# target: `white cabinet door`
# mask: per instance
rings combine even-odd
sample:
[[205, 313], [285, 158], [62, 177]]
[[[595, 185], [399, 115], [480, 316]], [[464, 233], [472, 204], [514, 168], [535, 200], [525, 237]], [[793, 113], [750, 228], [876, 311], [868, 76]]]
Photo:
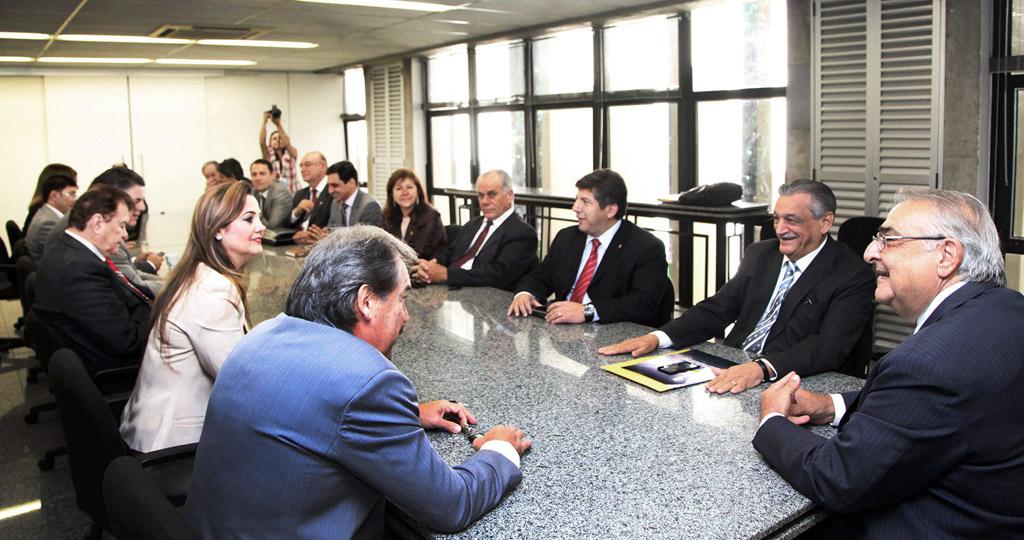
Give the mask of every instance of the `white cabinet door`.
[[205, 82], [202, 77], [137, 76], [129, 77], [132, 136], [134, 151], [134, 169], [146, 179], [149, 220], [147, 228], [147, 239], [151, 250], [181, 253], [187, 240], [192, 211], [206, 184], [199, 169], [207, 159]]
[[98, 75], [48, 76], [44, 80], [48, 157], [49, 161], [67, 164], [76, 169], [78, 173], [80, 190], [86, 188], [95, 177], [115, 163], [123, 162], [132, 167], [131, 139], [127, 81], [126, 76]]

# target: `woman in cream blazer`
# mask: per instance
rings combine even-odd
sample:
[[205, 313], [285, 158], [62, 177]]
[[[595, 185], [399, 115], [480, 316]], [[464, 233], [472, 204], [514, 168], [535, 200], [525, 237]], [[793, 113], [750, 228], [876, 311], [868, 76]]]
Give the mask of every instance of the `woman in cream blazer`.
[[231, 350], [248, 329], [242, 272], [247, 261], [262, 250], [261, 242], [264, 228], [259, 219], [259, 208], [248, 182], [234, 182], [211, 188], [201, 197], [194, 212], [190, 237], [185, 252], [153, 306], [149, 337], [136, 384], [122, 416], [121, 435], [131, 449], [140, 452], [148, 452], [168, 447], [197, 442], [201, 433], [209, 396], [219, 369]]

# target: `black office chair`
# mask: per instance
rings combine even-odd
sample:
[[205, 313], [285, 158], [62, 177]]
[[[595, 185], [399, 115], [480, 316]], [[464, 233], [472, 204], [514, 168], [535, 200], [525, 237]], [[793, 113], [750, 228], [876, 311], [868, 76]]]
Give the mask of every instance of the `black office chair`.
[[448, 245], [453, 244], [456, 240], [462, 229], [462, 225], [458, 224], [451, 224], [449, 225], [445, 225], [444, 227], [446, 238], [446, 242]]
[[[0, 284], [0, 300], [12, 300], [21, 298], [21, 291], [18, 285], [17, 266], [11, 256], [8, 254], [6, 246], [0, 238]], [[26, 346], [25, 340], [20, 337], [5, 337], [0, 339], [0, 358], [6, 356], [7, 352], [13, 349]], [[19, 324], [15, 324], [15, 329], [21, 328]]]
[[12, 244], [11, 255], [11, 259], [15, 261], [20, 257], [24, 255], [28, 255], [27, 246], [25, 238], [21, 238]]
[[199, 538], [175, 507], [161, 491], [137, 460], [130, 457], [118, 457], [108, 467], [103, 478], [103, 494], [113, 534], [119, 540], [190, 540]]
[[[884, 221], [882, 218], [867, 216], [849, 218], [840, 225], [837, 235], [838, 240], [846, 244], [858, 255], [862, 255]], [[863, 331], [861, 336], [850, 355], [838, 371], [850, 375], [865, 379], [873, 357], [873, 317]]]
[[8, 220], [6, 223], [6, 231], [8, 236], [8, 240], [12, 246], [18, 240], [23, 238], [23, 232], [17, 223], [13, 220]]
[[[119, 421], [89, 375], [78, 355], [68, 349], [60, 349], [51, 357], [49, 373], [61, 419], [62, 428], [67, 446], [71, 475], [79, 508], [88, 514], [93, 522], [91, 537], [100, 539], [104, 530], [111, 531], [110, 521], [104, 503], [102, 487], [103, 474], [110, 462], [119, 457], [129, 455], [129, 450], [121, 438], [118, 427]], [[188, 487], [196, 445], [190, 444], [133, 456], [145, 467], [153, 467], [152, 474], [162, 493], [183, 503]]]

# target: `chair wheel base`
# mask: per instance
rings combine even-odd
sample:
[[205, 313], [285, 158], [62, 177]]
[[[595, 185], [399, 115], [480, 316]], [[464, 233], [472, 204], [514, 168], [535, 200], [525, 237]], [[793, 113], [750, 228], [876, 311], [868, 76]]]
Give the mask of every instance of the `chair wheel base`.
[[38, 468], [42, 471], [49, 471], [53, 469], [54, 465], [54, 458], [43, 458], [38, 461]]

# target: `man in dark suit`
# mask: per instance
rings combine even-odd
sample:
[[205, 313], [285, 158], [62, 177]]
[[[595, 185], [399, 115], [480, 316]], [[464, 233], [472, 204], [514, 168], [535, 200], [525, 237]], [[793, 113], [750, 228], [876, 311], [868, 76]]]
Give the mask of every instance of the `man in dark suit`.
[[601, 169], [588, 174], [575, 183], [578, 191], [573, 208], [580, 225], [563, 229], [557, 234], [543, 262], [517, 284], [517, 293], [508, 309], [508, 315], [527, 316], [554, 292], [555, 301], [547, 307], [546, 321], [559, 324], [595, 321], [605, 323], [625, 321], [654, 325], [664, 321], [657, 321], [659, 309], [668, 281], [664, 244], [650, 233], [623, 219], [627, 209], [627, 188], [620, 174], [608, 169]]
[[481, 215], [474, 218], [461, 228], [459, 235], [440, 251], [436, 258], [429, 261], [420, 259], [414, 279], [422, 283], [446, 283], [453, 286], [486, 286], [510, 290], [517, 281], [537, 263], [537, 235], [535, 230], [514, 211], [514, 196], [511, 179], [505, 171], [493, 170], [481, 174], [476, 183], [476, 187]]
[[37, 271], [37, 297], [32, 309], [68, 339], [91, 372], [138, 363], [147, 340], [151, 300], [121, 273], [110, 259], [125, 237], [133, 200], [126, 192], [107, 185], [95, 185], [78, 199], [70, 211], [68, 229], [59, 232], [58, 245], [46, 251]]
[[359, 188], [358, 172], [350, 161], [342, 161], [331, 165], [327, 170], [327, 189], [331, 198], [330, 204], [318, 205], [310, 220], [306, 235], [302, 235], [296, 240], [302, 243], [313, 243], [325, 237], [332, 228], [342, 227], [359, 224], [382, 226], [383, 218], [381, 206], [372, 196]]
[[276, 229], [287, 226], [291, 209], [292, 195], [286, 186], [278, 181], [277, 174], [269, 160], [257, 159], [250, 165], [251, 180], [260, 209], [261, 214], [260, 218], [266, 228]]
[[32, 260], [37, 263], [41, 259], [47, 242], [57, 223], [69, 212], [77, 197], [78, 186], [75, 178], [61, 174], [56, 174], [50, 176], [43, 181], [41, 189], [44, 203], [34, 215], [25, 235], [27, 251]]
[[327, 164], [325, 157], [321, 152], [316, 151], [305, 154], [300, 162], [300, 172], [308, 187], [296, 191], [292, 199], [292, 210], [289, 222], [293, 227], [302, 230], [296, 233], [297, 241], [301, 239], [309, 224], [310, 219], [320, 206], [330, 204], [331, 198], [327, 190], [322, 184], [326, 176]]
[[[235, 348], [220, 371], [210, 399], [184, 514], [201, 537], [336, 538], [386, 538], [385, 503], [388, 499], [427, 527], [445, 532], [460, 531], [500, 502], [502, 496], [521, 482], [520, 456], [532, 445], [518, 429], [497, 425], [472, 444], [478, 451], [453, 469], [436, 453], [423, 429], [444, 429], [456, 434], [476, 421], [464, 406], [447, 400], [419, 403], [412, 383], [388, 359], [408, 316], [403, 299], [410, 283], [407, 265], [415, 261], [415, 251], [381, 228], [354, 225], [332, 233], [312, 250], [290, 291], [283, 314], [254, 328]], [[444, 418], [445, 413], [457, 416], [455, 423]]]
[[[752, 443], [770, 465], [814, 503], [836, 513], [814, 532], [826, 538], [1024, 538], [1024, 393], [1024, 296], [1007, 288], [998, 234], [985, 206], [971, 195], [934, 189], [904, 189], [896, 195], [896, 205], [863, 255], [877, 273], [876, 300], [893, 308], [904, 320], [917, 322], [916, 332], [874, 365], [861, 391], [828, 395], [801, 390], [799, 376], [792, 372], [762, 393], [760, 426]], [[838, 425], [838, 434], [829, 440], [799, 426], [805, 423]]]
[[728, 325], [736, 323], [723, 343], [755, 354], [755, 360], [722, 371], [707, 386], [708, 391], [738, 393], [791, 370], [806, 375], [835, 370], [843, 364], [854, 349], [873, 313], [871, 297], [874, 279], [869, 269], [849, 247], [830, 238], [828, 232], [834, 221], [836, 201], [832, 191], [823, 183], [798, 179], [781, 187], [773, 214], [777, 239], [756, 243], [749, 247], [735, 276], [713, 296], [701, 302], [655, 332], [598, 349], [601, 354], [621, 354], [629, 352], [636, 358], [660, 347], [686, 347], [722, 335]]

